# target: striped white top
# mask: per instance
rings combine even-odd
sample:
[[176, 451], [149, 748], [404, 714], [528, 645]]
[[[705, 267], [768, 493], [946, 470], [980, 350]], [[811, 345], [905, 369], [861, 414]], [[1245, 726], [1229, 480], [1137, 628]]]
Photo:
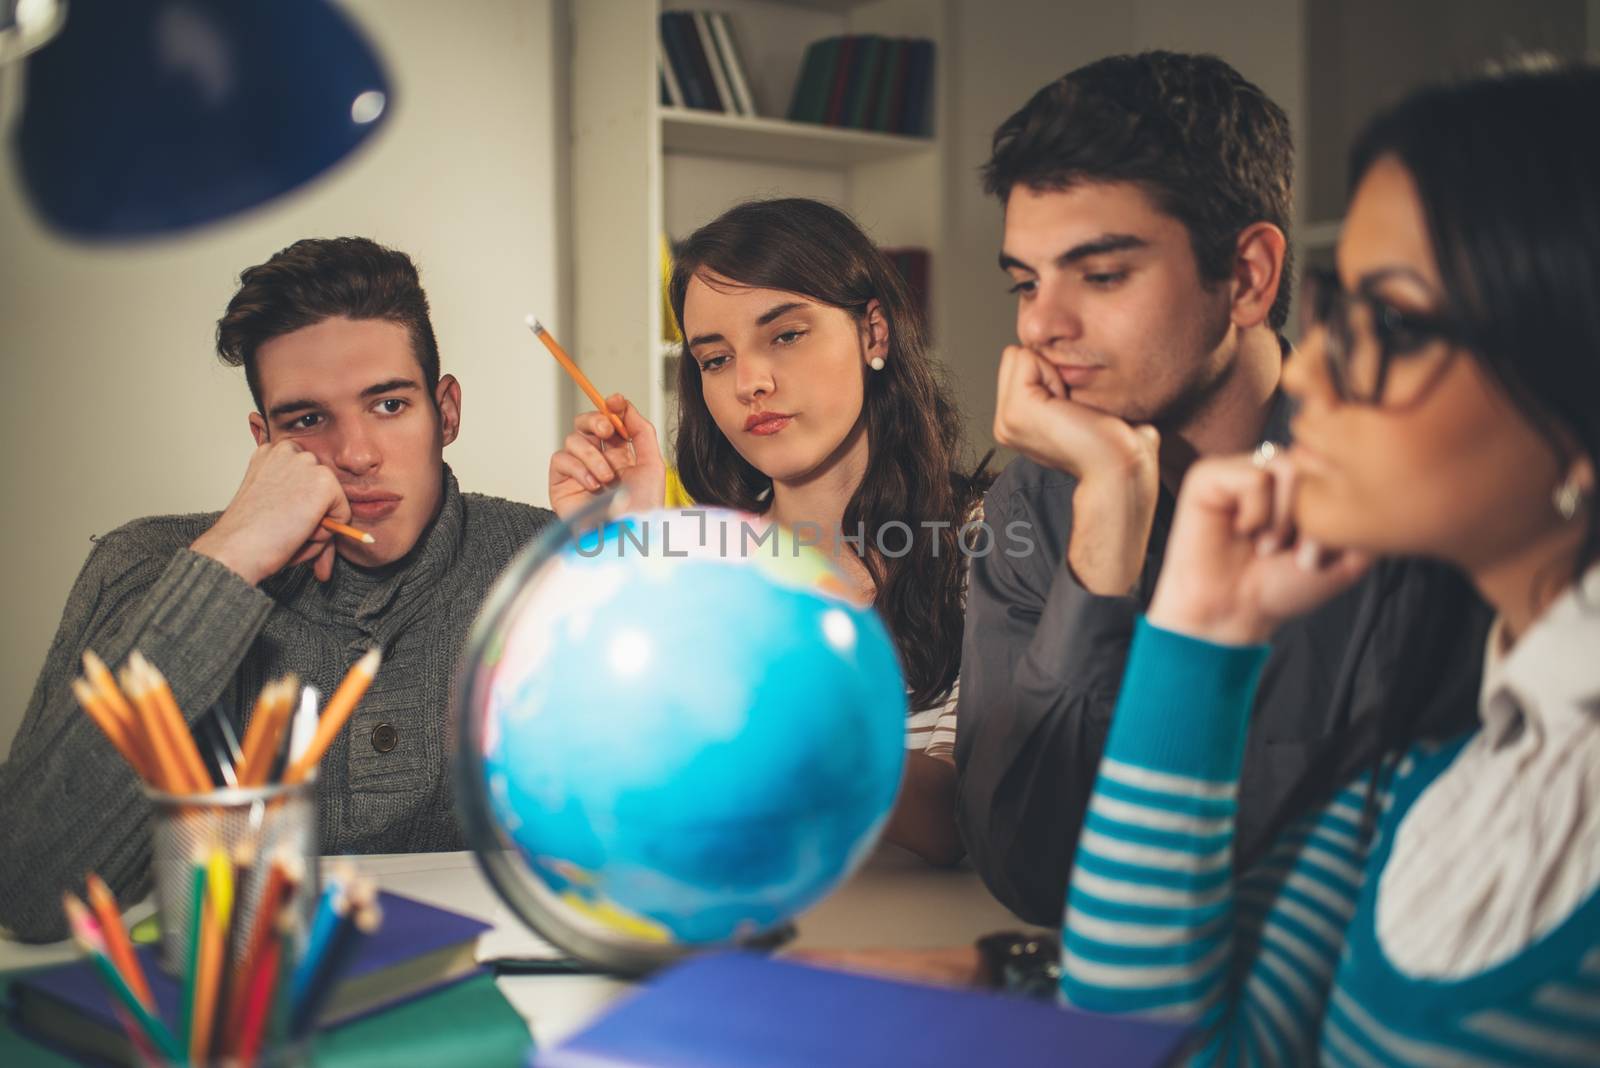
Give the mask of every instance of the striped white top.
[[956, 726], [956, 710], [959, 688], [959, 678], [952, 688], [945, 702], [935, 707], [911, 712], [907, 720], [906, 745], [908, 749], [924, 751], [929, 755], [953, 763]]

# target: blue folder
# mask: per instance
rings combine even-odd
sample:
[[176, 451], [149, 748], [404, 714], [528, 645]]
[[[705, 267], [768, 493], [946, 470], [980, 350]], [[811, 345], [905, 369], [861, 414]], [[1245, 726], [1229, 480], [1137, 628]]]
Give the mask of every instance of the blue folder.
[[946, 1068], [998, 1065], [1013, 1066], [1114, 1065], [1120, 1068], [1147, 1068], [1172, 1062], [1189, 1032], [1182, 1026], [1075, 1012], [1051, 1004], [995, 994], [877, 979], [743, 953], [702, 956], [661, 974], [580, 1033], [534, 1057], [533, 1068], [691, 1068], [860, 1068], [905, 1065]]

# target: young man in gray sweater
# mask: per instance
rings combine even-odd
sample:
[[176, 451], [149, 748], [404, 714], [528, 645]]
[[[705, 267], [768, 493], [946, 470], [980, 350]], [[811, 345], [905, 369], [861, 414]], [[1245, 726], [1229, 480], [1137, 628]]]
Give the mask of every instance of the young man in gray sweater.
[[[229, 365], [242, 366], [256, 406], [247, 419], [257, 445], [234, 498], [221, 513], [141, 518], [97, 539], [72, 591], [8, 760], [0, 771], [0, 925], [26, 941], [64, 937], [60, 893], [98, 871], [126, 904], [149, 890], [149, 807], [130, 768], [73, 700], [69, 685], [87, 648], [115, 667], [137, 649], [165, 674], [190, 725], [218, 703], [242, 735], [252, 703], [265, 682], [292, 672], [327, 696], [367, 648], [382, 647], [385, 659], [374, 684], [321, 763], [318, 792], [320, 846], [327, 854], [462, 849], [447, 775], [450, 690], [455, 664], [479, 605], [503, 567], [554, 515], [542, 508], [461, 492], [442, 455], [459, 431], [461, 386], [439, 370], [438, 351], [417, 269], [406, 255], [358, 238], [303, 240], [248, 270], [217, 328], [218, 354]], [[320, 524], [327, 517], [371, 532], [371, 545], [332, 536]]]

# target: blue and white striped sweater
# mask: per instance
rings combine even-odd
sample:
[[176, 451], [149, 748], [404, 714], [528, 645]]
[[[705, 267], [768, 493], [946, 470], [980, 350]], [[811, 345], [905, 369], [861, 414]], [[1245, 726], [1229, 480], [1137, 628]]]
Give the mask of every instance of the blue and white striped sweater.
[[1549, 934], [1505, 964], [1460, 981], [1413, 980], [1394, 971], [1376, 943], [1374, 914], [1376, 885], [1398, 821], [1418, 794], [1452, 761], [1460, 746], [1415, 751], [1402, 760], [1377, 793], [1381, 814], [1377, 832], [1364, 848], [1360, 828], [1368, 781], [1361, 777], [1284, 835], [1263, 862], [1235, 881], [1231, 861], [1237, 780], [1251, 704], [1265, 649], [1213, 646], [1141, 623], [1075, 862], [1063, 933], [1063, 999], [1079, 1008], [1193, 1021], [1200, 1035], [1193, 1060], [1203, 1064], [1600, 1064], [1600, 896], [1593, 896]]

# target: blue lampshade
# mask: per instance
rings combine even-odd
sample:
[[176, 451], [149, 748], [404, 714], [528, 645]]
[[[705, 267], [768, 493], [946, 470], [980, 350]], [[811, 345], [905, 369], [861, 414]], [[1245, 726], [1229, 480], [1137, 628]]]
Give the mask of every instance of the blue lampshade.
[[25, 109], [16, 129], [16, 153], [24, 187], [37, 213], [55, 230], [84, 239], [133, 238], [173, 233], [223, 218], [285, 194], [325, 171], [372, 134], [393, 105], [388, 81], [374, 53], [347, 18], [322, 0], [72, 0], [61, 34], [27, 60]]

